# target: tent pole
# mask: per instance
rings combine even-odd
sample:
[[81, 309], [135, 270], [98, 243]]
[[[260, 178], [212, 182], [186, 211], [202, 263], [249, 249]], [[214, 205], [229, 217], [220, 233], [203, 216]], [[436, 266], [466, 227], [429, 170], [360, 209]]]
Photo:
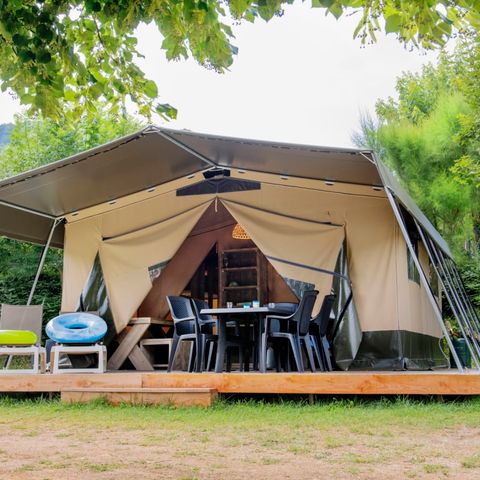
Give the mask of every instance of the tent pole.
[[166, 139], [173, 143], [174, 145], [178, 146], [189, 153], [193, 155], [204, 162], [208, 164], [212, 167], [219, 167], [219, 165], [213, 162], [213, 161], [179, 141], [173, 138], [165, 132], [161, 130], [156, 130], [156, 133]]
[[469, 297], [466, 291], [462, 278], [461, 278], [455, 263], [452, 259], [446, 259], [442, 256], [445, 265], [447, 269], [450, 273], [460, 292], [464, 302], [466, 305], [471, 315], [477, 329], [480, 329], [480, 321], [477, 313], [471, 302]]
[[[453, 285], [450, 276], [447, 274], [441, 261], [436, 247], [423, 231], [415, 219], [414, 221], [429, 255], [434, 269], [449, 302], [471, 355], [474, 360], [477, 369], [480, 369], [479, 361], [480, 353], [479, 347], [474, 336], [474, 330], [472, 327], [467, 314], [455, 290], [455, 285]], [[470, 330], [472, 335], [471, 339], [468, 339], [467, 330]]]
[[[463, 290], [461, 285], [453, 275], [453, 269], [446, 260], [441, 251], [437, 249], [441, 264], [445, 270], [447, 279], [453, 285], [452, 290], [459, 306], [464, 313], [464, 317], [468, 330], [470, 330], [472, 340], [478, 344], [478, 335], [479, 331], [478, 318], [475, 311], [472, 309], [470, 301], [465, 291]], [[450, 259], [450, 264], [455, 266], [454, 261]]]
[[44, 245], [35, 276], [30, 292], [27, 302], [27, 306], [31, 304], [36, 288], [38, 281], [40, 275], [46, 258], [53, 235], [55, 228], [63, 221], [63, 217], [54, 219], [47, 238], [45, 245]]
[[427, 293], [427, 295], [432, 306], [437, 319], [459, 372], [464, 373], [464, 369], [458, 356], [443, 320], [442, 314], [435, 298], [432, 292], [428, 281], [414, 249], [402, 217], [401, 213], [389, 187], [385, 187], [385, 191], [394, 213], [408, 248], [419, 274], [421, 282]]
[[38, 211], [34, 210], [14, 204], [1, 200], [0, 201], [0, 205], [1, 205], [17, 210], [29, 213], [46, 218], [54, 220], [57, 218], [55, 216]]

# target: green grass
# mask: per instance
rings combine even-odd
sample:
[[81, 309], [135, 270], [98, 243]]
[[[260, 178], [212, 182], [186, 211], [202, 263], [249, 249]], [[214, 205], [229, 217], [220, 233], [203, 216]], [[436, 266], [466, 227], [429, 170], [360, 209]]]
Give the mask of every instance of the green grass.
[[480, 468], [480, 454], [478, 454], [471, 456], [467, 457], [462, 460], [462, 466], [465, 468]]
[[[231, 429], [262, 426], [268, 434], [280, 421], [282, 426], [299, 427], [309, 426], [322, 429], [338, 427], [355, 434], [370, 435], [374, 432], [378, 435], [390, 436], [389, 429], [384, 427], [392, 424], [405, 429], [413, 427], [426, 431], [466, 424], [472, 427], [480, 427], [480, 398], [466, 399], [462, 401], [440, 402], [429, 400], [418, 401], [407, 398], [381, 399], [372, 401], [364, 400], [334, 400], [320, 401], [313, 405], [296, 401], [282, 401], [274, 403], [259, 401], [230, 401], [220, 400], [212, 407], [208, 409], [194, 407], [177, 409], [172, 407], [156, 406], [132, 406], [124, 405], [113, 407], [100, 400], [86, 404], [65, 405], [56, 400], [18, 399], [7, 397], [0, 397], [0, 423], [14, 423], [18, 420], [24, 420], [17, 426], [34, 432], [36, 423], [51, 420], [57, 423], [65, 421], [72, 425], [93, 425], [104, 428], [116, 426], [120, 422], [124, 428], [140, 429], [149, 425], [153, 422], [158, 426], [177, 431], [180, 424], [187, 424], [203, 430], [204, 441], [208, 441], [208, 434], [213, 426], [228, 425]], [[333, 441], [331, 447], [336, 447]]]

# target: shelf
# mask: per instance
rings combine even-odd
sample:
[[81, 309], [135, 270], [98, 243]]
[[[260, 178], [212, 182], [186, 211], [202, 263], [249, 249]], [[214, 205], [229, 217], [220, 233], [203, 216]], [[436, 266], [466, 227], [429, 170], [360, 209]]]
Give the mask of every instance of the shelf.
[[243, 285], [241, 286], [229, 286], [223, 287], [223, 290], [233, 290], [250, 289], [256, 289], [259, 287], [256, 285]]
[[242, 267], [227, 267], [221, 269], [224, 271], [242, 271], [257, 270], [257, 266], [244, 266]]
[[254, 247], [249, 247], [251, 248], [241, 248], [224, 250], [223, 253], [223, 254], [234, 253], [244, 253], [248, 252], [249, 253], [258, 251], [258, 248]]

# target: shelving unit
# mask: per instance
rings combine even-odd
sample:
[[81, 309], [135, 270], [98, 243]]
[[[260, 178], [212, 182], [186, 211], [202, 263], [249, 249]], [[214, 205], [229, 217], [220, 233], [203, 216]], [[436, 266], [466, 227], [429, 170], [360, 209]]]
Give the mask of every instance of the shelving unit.
[[267, 302], [267, 278], [266, 259], [257, 247], [249, 247], [251, 248], [232, 249], [224, 250], [219, 252], [219, 302], [220, 306], [226, 306], [227, 302], [231, 302], [235, 305], [246, 302], [251, 302], [258, 299], [262, 305]]

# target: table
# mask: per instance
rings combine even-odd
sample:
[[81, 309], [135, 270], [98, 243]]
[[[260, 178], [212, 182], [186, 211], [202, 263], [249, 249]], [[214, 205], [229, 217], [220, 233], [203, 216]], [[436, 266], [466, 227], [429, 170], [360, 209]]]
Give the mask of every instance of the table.
[[[200, 315], [215, 315], [218, 319], [217, 326], [218, 342], [220, 346], [226, 342], [227, 333], [226, 328], [229, 317], [233, 315], [237, 317], [242, 316], [251, 316], [257, 324], [257, 357], [261, 362], [261, 338], [263, 326], [263, 318], [268, 315], [290, 315], [285, 310], [273, 307], [259, 307], [241, 308], [235, 307], [233, 308], [207, 308], [200, 311]], [[224, 348], [217, 348], [217, 351], [215, 367], [215, 372], [220, 374], [223, 370], [224, 358]]]
[[141, 370], [154, 371], [153, 365], [138, 344], [149, 328], [154, 325], [173, 327], [173, 321], [150, 317], [137, 317], [130, 320], [128, 324], [128, 328], [126, 328], [116, 337], [120, 344], [108, 361], [108, 370], [119, 370], [127, 358], [132, 362], [136, 370]]

